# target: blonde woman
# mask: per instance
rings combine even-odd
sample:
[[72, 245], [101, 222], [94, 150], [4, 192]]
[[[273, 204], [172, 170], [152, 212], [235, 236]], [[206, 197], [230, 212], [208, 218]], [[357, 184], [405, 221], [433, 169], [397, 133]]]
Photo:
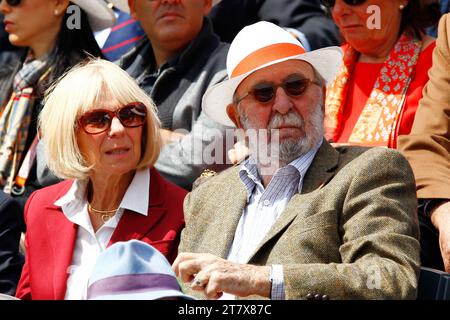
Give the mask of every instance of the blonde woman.
[[49, 91], [39, 122], [49, 167], [57, 176], [68, 180], [42, 189], [30, 196], [25, 208], [25, 217], [27, 225], [26, 244], [26, 259], [16, 295], [23, 299], [85, 299], [88, 280], [98, 255], [112, 243], [134, 239], [140, 240], [150, 244], [163, 253], [170, 262], [176, 255], [180, 232], [184, 224], [182, 208], [185, 191], [163, 179], [153, 167], [161, 147], [159, 123], [153, 102], [124, 71], [112, 63], [102, 60], [93, 60], [71, 70]]

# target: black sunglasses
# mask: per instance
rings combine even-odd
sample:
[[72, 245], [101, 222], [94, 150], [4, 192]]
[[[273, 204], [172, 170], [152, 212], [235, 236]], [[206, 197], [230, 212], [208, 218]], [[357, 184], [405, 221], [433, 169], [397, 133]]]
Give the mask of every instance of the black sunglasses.
[[[350, 6], [355, 6], [363, 4], [367, 0], [343, 0], [345, 4], [346, 4]], [[336, 1], [334, 0], [321, 0], [323, 5], [326, 7], [330, 8], [334, 7]]]
[[[20, 5], [21, 1], [22, 0], [6, 0], [6, 3], [10, 6], [12, 7]], [[2, 1], [4, 0], [0, 0], [0, 4]]]
[[321, 86], [319, 82], [308, 79], [296, 74], [287, 77], [287, 79], [278, 85], [265, 82], [260, 83], [255, 85], [251, 90], [241, 97], [237, 99], [235, 99], [234, 103], [237, 104], [242, 100], [251, 94], [257, 102], [265, 104], [271, 102], [274, 98], [276, 94], [278, 87], [282, 87], [287, 95], [291, 97], [297, 97], [303, 95], [311, 84], [315, 84]]
[[112, 119], [116, 116], [124, 127], [131, 128], [142, 126], [145, 122], [147, 114], [147, 109], [144, 104], [137, 102], [132, 102], [115, 111], [103, 109], [97, 109], [87, 112], [80, 117], [78, 121], [79, 126], [88, 134], [99, 134], [108, 130], [111, 125]]

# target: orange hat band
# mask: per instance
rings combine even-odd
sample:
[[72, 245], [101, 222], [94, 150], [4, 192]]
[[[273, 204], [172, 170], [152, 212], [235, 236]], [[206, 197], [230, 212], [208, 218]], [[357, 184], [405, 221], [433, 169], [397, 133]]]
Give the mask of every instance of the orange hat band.
[[255, 69], [270, 62], [297, 55], [302, 54], [306, 52], [301, 46], [289, 43], [280, 43], [264, 47], [252, 53], [242, 60], [234, 69], [231, 75], [231, 79], [232, 78], [239, 76]]

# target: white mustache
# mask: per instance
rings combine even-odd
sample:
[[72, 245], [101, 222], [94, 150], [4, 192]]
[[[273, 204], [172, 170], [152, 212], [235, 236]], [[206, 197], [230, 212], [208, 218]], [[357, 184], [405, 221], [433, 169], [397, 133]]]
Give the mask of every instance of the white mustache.
[[303, 128], [304, 124], [304, 122], [303, 118], [296, 113], [292, 111], [291, 110], [288, 114], [284, 115], [277, 113], [272, 117], [268, 126], [269, 130], [273, 129], [277, 129], [283, 126], [294, 127]]

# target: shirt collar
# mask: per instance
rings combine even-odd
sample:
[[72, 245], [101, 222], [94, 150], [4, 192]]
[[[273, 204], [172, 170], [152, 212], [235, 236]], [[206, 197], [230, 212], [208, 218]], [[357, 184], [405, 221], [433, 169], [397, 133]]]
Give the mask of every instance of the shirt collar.
[[[255, 162], [250, 155], [250, 157], [242, 163], [241, 168], [239, 172], [239, 176], [242, 182], [247, 190], [249, 198], [253, 191], [256, 185], [263, 188], [262, 182]], [[279, 168], [275, 173], [275, 175], [279, 172], [284, 171], [283, 169], [289, 166], [293, 167], [299, 172], [300, 178], [298, 188], [298, 192], [300, 193], [302, 189], [304, 177], [312, 162], [318, 150], [323, 142], [323, 138], [317, 145], [312, 148], [306, 153], [297, 158], [290, 162], [287, 166]]]
[[127, 209], [141, 214], [147, 216], [148, 212], [149, 204], [150, 178], [150, 173], [149, 169], [144, 169], [142, 170], [137, 170], [132, 181], [125, 194], [120, 205], [120, 209], [121, 208]]
[[[144, 169], [142, 170], [137, 170], [120, 204], [119, 208], [133, 211], [146, 216], [148, 215], [149, 200], [150, 182], [150, 173], [148, 169]], [[63, 207], [68, 206], [72, 207], [72, 212], [80, 212], [85, 204], [86, 202], [86, 189], [88, 180], [75, 180], [68, 192], [60, 198], [54, 203], [56, 206]]]

